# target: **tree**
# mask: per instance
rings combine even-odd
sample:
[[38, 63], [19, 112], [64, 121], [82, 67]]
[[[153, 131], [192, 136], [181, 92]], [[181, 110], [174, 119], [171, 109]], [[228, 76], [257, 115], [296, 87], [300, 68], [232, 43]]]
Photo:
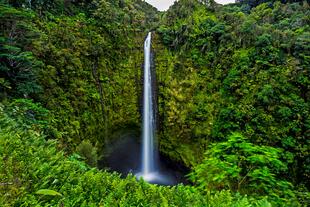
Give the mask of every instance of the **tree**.
[[2, 98], [6, 97], [9, 92], [12, 92], [11, 95], [17, 97], [26, 97], [37, 94], [41, 91], [41, 87], [37, 82], [37, 69], [41, 66], [41, 62], [36, 59], [31, 52], [25, 49], [29, 44], [30, 39], [33, 34], [33, 31], [30, 25], [30, 22], [32, 15], [26, 12], [17, 10], [11, 7], [1, 5], [0, 10], [0, 21], [2, 28], [0, 35], [0, 77], [1, 75], [0, 84], [0, 91]]

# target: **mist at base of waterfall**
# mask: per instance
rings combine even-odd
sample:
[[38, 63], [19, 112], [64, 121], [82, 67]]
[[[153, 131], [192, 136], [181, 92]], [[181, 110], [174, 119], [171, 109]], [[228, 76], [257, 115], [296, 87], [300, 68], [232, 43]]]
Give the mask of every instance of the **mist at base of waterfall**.
[[177, 183], [173, 176], [168, 174], [162, 174], [162, 172], [158, 172], [154, 171], [156, 172], [146, 173], [148, 174], [140, 173], [135, 174], [135, 175], [138, 180], [142, 179], [147, 182], [152, 184], [167, 185], [176, 185]]
[[110, 153], [103, 158], [99, 163], [99, 167], [102, 169], [107, 169], [110, 171], [115, 171], [121, 173], [124, 178], [129, 174], [134, 174], [137, 178], [137, 180], [142, 179], [152, 184], [167, 185], [176, 185], [180, 183], [186, 184], [190, 183], [185, 179], [185, 176], [189, 170], [183, 166], [178, 163], [175, 163], [168, 158], [161, 155], [159, 156], [158, 171], [144, 175], [143, 175], [141, 167], [141, 142], [140, 137], [138, 133], [134, 131], [128, 131], [130, 132], [125, 132], [117, 138], [112, 142], [108, 144], [107, 148], [109, 149]]

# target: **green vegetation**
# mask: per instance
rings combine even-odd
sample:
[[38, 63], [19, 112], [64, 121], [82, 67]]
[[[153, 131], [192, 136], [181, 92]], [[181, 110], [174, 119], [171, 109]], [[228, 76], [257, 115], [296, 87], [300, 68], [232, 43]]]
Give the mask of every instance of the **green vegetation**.
[[[179, 0], [166, 12], [159, 12], [142, 0], [77, 0], [73, 1], [27, 0], [0, 0], [0, 195], [0, 206], [310, 206], [310, 164], [309, 152], [310, 146], [310, 89], [310, 6], [308, 1], [237, 1], [238, 3], [224, 6], [217, 4], [212, 0]], [[115, 132], [127, 128], [136, 128], [140, 126], [139, 102], [141, 91], [141, 65], [143, 61], [142, 47], [145, 35], [150, 30], [154, 31], [153, 45], [158, 85], [159, 145], [161, 152], [192, 169], [188, 177], [194, 185], [169, 187], [152, 185], [137, 180], [131, 175], [121, 179], [119, 174], [97, 169], [96, 165], [108, 143]]]
[[[180, 0], [164, 15], [164, 22], [158, 29], [163, 42], [169, 49], [161, 58], [168, 57], [166, 62], [158, 60], [157, 64], [160, 71], [160, 103], [163, 126], [160, 140], [162, 152], [194, 168], [192, 176], [199, 186], [207, 189], [228, 189], [244, 194], [254, 194], [274, 196], [287, 195], [291, 198], [302, 193], [292, 191], [309, 187], [309, 147], [309, 97], [310, 76], [309, 47], [309, 4], [304, 1], [300, 3], [284, 4], [278, 1], [263, 3], [251, 9], [245, 4], [228, 5], [221, 7], [211, 2], [203, 5], [197, 1], [184, 1]], [[309, 195], [300, 199], [306, 206], [309, 202]], [[242, 134], [234, 141], [235, 137], [234, 133]], [[290, 205], [286, 201], [278, 205]], [[157, 53], [161, 53], [159, 48]]]
[[[296, 206], [296, 200], [292, 191], [292, 185], [288, 182], [281, 179], [280, 175], [287, 170], [287, 166], [280, 159], [280, 150], [276, 148], [265, 146], [258, 146], [248, 142], [242, 135], [237, 134], [233, 134], [224, 142], [211, 145], [210, 149], [206, 153], [203, 162], [196, 167], [191, 175], [193, 180], [197, 183], [202, 190], [223, 189], [227, 188], [232, 191], [243, 193], [248, 193], [256, 195], [269, 195], [270, 199], [276, 199], [276, 203], [282, 203], [291, 206]], [[283, 196], [282, 201], [278, 199]]]
[[[194, 187], [181, 185], [173, 187], [166, 187], [153, 185], [146, 183], [142, 180], [138, 182], [134, 176], [130, 175], [124, 179], [120, 178], [120, 174], [100, 171], [95, 168], [90, 168], [82, 162], [79, 155], [74, 154], [69, 157], [65, 157], [64, 153], [58, 149], [56, 140], [51, 139], [47, 140], [43, 132], [44, 125], [42, 125], [39, 119], [34, 119], [32, 124], [25, 124], [22, 120], [28, 121], [28, 114], [21, 110], [12, 117], [18, 117], [18, 121], [14, 120], [3, 111], [11, 111], [6, 107], [0, 104], [0, 125], [1, 129], [0, 134], [0, 163], [2, 167], [0, 169], [0, 190], [1, 194], [0, 201], [1, 206], [103, 206], [224, 206], [270, 206], [266, 200], [256, 200], [245, 197], [238, 196], [234, 196], [228, 191], [223, 191], [214, 195], [212, 194], [203, 195]], [[40, 107], [32, 103], [32, 107]], [[14, 108], [18, 110], [19, 106]]]

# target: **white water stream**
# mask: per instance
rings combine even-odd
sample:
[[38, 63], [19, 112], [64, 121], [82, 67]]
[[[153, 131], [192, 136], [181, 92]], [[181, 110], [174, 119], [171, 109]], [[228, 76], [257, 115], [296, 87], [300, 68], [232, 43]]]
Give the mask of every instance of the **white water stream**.
[[161, 179], [159, 172], [157, 161], [157, 153], [158, 155], [155, 139], [155, 118], [154, 113], [153, 92], [152, 85], [151, 62], [151, 39], [152, 35], [150, 31], [144, 43], [144, 77], [143, 100], [143, 107], [142, 130], [142, 148], [141, 161], [142, 159], [141, 168], [141, 172], [136, 176], [143, 177], [143, 179], [149, 182], [155, 182]]
[[155, 153], [154, 149], [155, 125], [153, 106], [153, 92], [152, 87], [151, 64], [151, 32], [149, 32], [144, 44], [144, 79], [143, 102], [143, 129], [142, 139], [143, 143], [142, 154], [142, 176], [146, 178], [155, 170]]

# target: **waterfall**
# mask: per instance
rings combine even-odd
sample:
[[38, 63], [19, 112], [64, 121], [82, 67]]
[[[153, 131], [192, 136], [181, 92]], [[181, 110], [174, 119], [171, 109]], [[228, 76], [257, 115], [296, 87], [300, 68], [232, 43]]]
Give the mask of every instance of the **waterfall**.
[[143, 123], [142, 128], [143, 126], [142, 132], [143, 130], [142, 137], [142, 177], [146, 177], [152, 173], [155, 169], [155, 148], [154, 146], [155, 128], [154, 110], [153, 99], [152, 81], [151, 70], [151, 32], [149, 32], [147, 37], [144, 43], [144, 78], [143, 101]]
[[151, 183], [163, 184], [167, 184], [171, 183], [169, 178], [164, 174], [160, 171], [158, 161], [158, 153], [155, 138], [155, 126], [156, 128], [154, 109], [155, 105], [154, 100], [154, 91], [152, 87], [153, 85], [151, 67], [152, 60], [151, 53], [151, 37], [152, 35], [150, 31], [144, 43], [144, 75], [143, 98], [143, 105], [142, 128], [142, 143], [141, 164], [141, 168], [140, 172], [135, 175], [139, 178], [143, 177], [142, 178], [147, 181]]

